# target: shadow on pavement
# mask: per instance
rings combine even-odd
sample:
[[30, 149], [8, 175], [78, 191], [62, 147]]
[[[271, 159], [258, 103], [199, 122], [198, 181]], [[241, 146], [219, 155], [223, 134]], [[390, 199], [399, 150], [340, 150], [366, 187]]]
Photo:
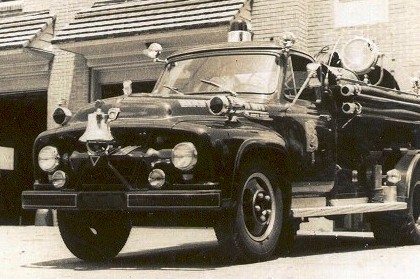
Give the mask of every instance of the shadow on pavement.
[[327, 235], [299, 235], [297, 238], [292, 251], [287, 257], [302, 257], [314, 255], [318, 255], [336, 253], [342, 253], [358, 251], [391, 248], [377, 244], [373, 236], [367, 236], [335, 235], [329, 234]]
[[[48, 261], [33, 263], [23, 267], [32, 268], [64, 269], [81, 270], [105, 270], [110, 269], [114, 270], [123, 269], [150, 270], [161, 270], [165, 269], [176, 270], [207, 270], [216, 269], [220, 267], [232, 265], [223, 260], [223, 256], [216, 241], [203, 242], [142, 251], [127, 253], [123, 253], [111, 261], [103, 263], [91, 263], [82, 261], [76, 258], [72, 258]], [[297, 258], [336, 253], [343, 253], [381, 249], [388, 249], [393, 248], [376, 244], [373, 237], [333, 235], [299, 235], [294, 246], [293, 251], [289, 254], [282, 257]]]
[[122, 253], [112, 260], [108, 262], [100, 263], [91, 263], [82, 261], [76, 258], [71, 258], [34, 263], [24, 267], [33, 268], [47, 268], [81, 270], [131, 269], [146, 270], [174, 269], [179, 270], [185, 269], [192, 270], [210, 270], [225, 265], [220, 259], [220, 255], [217, 242], [212, 241], [210, 242], [203, 242], [191, 244], [187, 244], [157, 249], [145, 250], [138, 252]]

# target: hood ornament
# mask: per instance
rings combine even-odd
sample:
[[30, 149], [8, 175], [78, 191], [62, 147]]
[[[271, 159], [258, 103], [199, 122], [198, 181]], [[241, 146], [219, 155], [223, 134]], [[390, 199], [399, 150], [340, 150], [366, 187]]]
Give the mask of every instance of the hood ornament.
[[109, 143], [114, 140], [110, 130], [110, 123], [117, 118], [120, 112], [120, 108], [110, 108], [107, 113], [103, 113], [102, 107], [105, 103], [101, 100], [97, 100], [95, 103], [96, 110], [92, 113], [88, 114], [88, 120], [85, 132], [79, 139], [80, 142], [87, 144], [88, 151], [92, 154], [96, 154], [107, 151], [109, 148]]
[[123, 90], [124, 96], [128, 96], [132, 94], [132, 81], [130, 80], [127, 80], [123, 81]]

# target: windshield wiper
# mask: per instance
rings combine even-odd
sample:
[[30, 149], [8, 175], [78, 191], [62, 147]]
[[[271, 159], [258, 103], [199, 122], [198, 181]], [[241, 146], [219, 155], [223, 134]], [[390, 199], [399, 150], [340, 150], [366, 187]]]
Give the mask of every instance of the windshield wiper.
[[180, 95], [184, 95], [185, 94], [181, 92], [176, 88], [171, 86], [165, 85], [163, 85], [163, 87], [168, 89]]
[[201, 82], [214, 86], [220, 89], [224, 92], [230, 93], [232, 97], [233, 96], [237, 96], [238, 94], [238, 93], [219, 84], [208, 80], [202, 79], [201, 78]]

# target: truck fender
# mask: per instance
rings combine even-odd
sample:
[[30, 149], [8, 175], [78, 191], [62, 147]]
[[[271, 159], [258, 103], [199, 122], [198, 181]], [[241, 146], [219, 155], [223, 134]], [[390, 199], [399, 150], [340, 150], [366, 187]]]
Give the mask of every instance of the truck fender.
[[242, 162], [243, 157], [250, 151], [255, 150], [261, 150], [268, 151], [272, 154], [280, 154], [286, 155], [286, 141], [282, 138], [277, 136], [274, 140], [270, 140], [270, 138], [261, 138], [247, 139], [241, 144], [239, 148], [235, 159], [233, 172], [232, 179], [232, 189], [231, 196], [232, 198], [235, 190], [235, 182], [238, 176], [239, 169]]
[[397, 192], [398, 200], [401, 201], [406, 202], [410, 205], [410, 199], [412, 199], [412, 194], [415, 187], [420, 184], [420, 150], [410, 150], [399, 160], [395, 167], [401, 174], [401, 180], [397, 184]]

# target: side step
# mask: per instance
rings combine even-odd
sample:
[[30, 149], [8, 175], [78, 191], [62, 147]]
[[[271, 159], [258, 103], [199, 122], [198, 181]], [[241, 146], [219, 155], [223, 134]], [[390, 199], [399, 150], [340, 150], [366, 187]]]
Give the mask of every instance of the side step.
[[340, 215], [361, 213], [378, 212], [385, 211], [402, 210], [407, 209], [407, 203], [403, 202], [389, 202], [385, 203], [369, 203], [349, 204], [329, 206], [318, 207], [298, 208], [291, 208], [292, 216], [297, 218], [306, 217], [318, 217], [336, 215]]

